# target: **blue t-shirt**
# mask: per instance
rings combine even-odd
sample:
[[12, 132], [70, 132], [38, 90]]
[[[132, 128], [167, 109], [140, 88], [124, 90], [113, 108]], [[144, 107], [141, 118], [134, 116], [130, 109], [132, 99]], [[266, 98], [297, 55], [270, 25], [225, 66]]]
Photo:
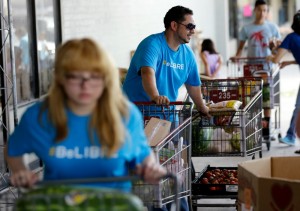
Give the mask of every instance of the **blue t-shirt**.
[[300, 65], [300, 35], [294, 32], [289, 34], [288, 34], [283, 41], [280, 46], [280, 48], [283, 48], [289, 50], [293, 55], [297, 63]]
[[141, 68], [147, 66], [155, 70], [156, 83], [159, 94], [167, 96], [171, 102], [176, 101], [179, 88], [184, 84], [195, 86], [202, 85], [199, 76], [198, 69], [194, 54], [188, 45], [184, 44], [180, 45], [178, 51], [173, 51], [167, 44], [164, 32], [151, 35], [144, 39], [139, 45], [133, 57], [125, 80], [123, 86], [125, 92], [130, 100], [136, 102], [146, 102], [151, 100], [144, 90], [142, 83], [141, 73], [140, 72]]
[[271, 55], [271, 51], [269, 45], [271, 39], [275, 37], [275, 38], [280, 39], [280, 34], [278, 28], [273, 24], [265, 20], [264, 24], [258, 25], [253, 23], [246, 25], [240, 30], [239, 35], [239, 40], [243, 41], [247, 41], [248, 39], [248, 50], [247, 57], [265, 57]]
[[[95, 141], [91, 141], [88, 130], [89, 126], [90, 116], [79, 116], [68, 110], [67, 111], [68, 136], [59, 143], [54, 143], [56, 131], [48, 118], [48, 111], [42, 113], [41, 118], [39, 114], [41, 107], [41, 103], [37, 103], [29, 108], [23, 115], [19, 125], [15, 129], [9, 139], [8, 146], [8, 156], [20, 156], [26, 153], [34, 153], [45, 163], [44, 180], [70, 179], [80, 178], [113, 177], [124, 176], [128, 175], [128, 165], [133, 167], [142, 162], [150, 154], [151, 149], [148, 145], [143, 126], [141, 115], [135, 105], [129, 103], [129, 119], [123, 121], [127, 130], [126, 138], [121, 148], [111, 157], [104, 157], [95, 132], [93, 135]], [[130, 182], [95, 184], [92, 185], [116, 188], [129, 191], [131, 186]]]

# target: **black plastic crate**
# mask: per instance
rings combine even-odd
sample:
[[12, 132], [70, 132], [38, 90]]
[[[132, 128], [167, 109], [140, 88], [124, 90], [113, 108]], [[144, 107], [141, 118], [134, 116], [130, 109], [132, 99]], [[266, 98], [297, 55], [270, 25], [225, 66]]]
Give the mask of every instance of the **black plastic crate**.
[[[194, 180], [192, 182], [192, 195], [237, 195], [238, 191], [238, 180], [236, 180], [234, 184], [233, 182], [233, 178], [237, 178], [237, 167], [210, 167], [209, 165], [201, 172], [196, 172], [196, 176]], [[224, 176], [223, 180], [218, 180], [218, 183], [216, 182], [217, 178], [223, 177], [221, 176], [223, 175]], [[204, 183], [205, 178], [207, 178], [209, 183], [208, 184]], [[217, 172], [219, 171], [221, 175], [216, 175], [215, 171], [216, 172]], [[232, 177], [230, 180], [230, 175], [232, 175]], [[208, 177], [212, 176], [214, 179]]]

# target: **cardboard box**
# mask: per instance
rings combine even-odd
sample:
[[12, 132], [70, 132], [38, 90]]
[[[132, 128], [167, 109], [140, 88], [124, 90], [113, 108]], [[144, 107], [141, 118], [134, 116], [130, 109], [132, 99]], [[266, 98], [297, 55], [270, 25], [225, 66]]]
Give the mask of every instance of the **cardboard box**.
[[238, 176], [239, 180], [238, 197], [238, 211], [296, 211], [300, 210], [300, 170], [299, 166], [300, 162], [300, 156], [296, 157], [272, 157], [243, 162], [238, 165]]
[[146, 135], [148, 139], [148, 142], [150, 146], [156, 146], [170, 133], [171, 123], [171, 122], [166, 120], [155, 118], [151, 118], [147, 124], [144, 130]]

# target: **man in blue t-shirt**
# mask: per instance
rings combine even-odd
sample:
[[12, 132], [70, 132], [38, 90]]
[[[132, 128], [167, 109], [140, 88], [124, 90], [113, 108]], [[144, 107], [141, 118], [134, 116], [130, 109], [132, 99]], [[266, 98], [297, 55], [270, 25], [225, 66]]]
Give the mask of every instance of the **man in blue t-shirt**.
[[[175, 6], [166, 13], [164, 20], [165, 31], [163, 32], [151, 35], [146, 38], [139, 44], [130, 64], [127, 75], [123, 84], [123, 88], [129, 99], [134, 102], [153, 102], [157, 104], [168, 104], [177, 100], [179, 88], [184, 84], [189, 95], [195, 104], [198, 111], [207, 116], [209, 111], [202, 98], [201, 87], [201, 82], [195, 57], [190, 47], [185, 44], [189, 43], [192, 36], [195, 32], [195, 24], [192, 10], [181, 6]], [[181, 204], [181, 210], [189, 210], [186, 201], [182, 199]]]
[[130, 100], [136, 102], [143, 102], [152, 101], [158, 104], [168, 104], [177, 100], [179, 88], [184, 84], [189, 95], [192, 99], [199, 111], [208, 115], [208, 109], [203, 102], [201, 95], [201, 82], [199, 76], [197, 64], [193, 53], [190, 47], [186, 44], [190, 42], [191, 37], [195, 32], [195, 26], [193, 17], [193, 13], [190, 9], [180, 6], [175, 6], [168, 11], [164, 18], [165, 31], [160, 33], [151, 35], [144, 39], [139, 45], [132, 59], [123, 87], [124, 90]]

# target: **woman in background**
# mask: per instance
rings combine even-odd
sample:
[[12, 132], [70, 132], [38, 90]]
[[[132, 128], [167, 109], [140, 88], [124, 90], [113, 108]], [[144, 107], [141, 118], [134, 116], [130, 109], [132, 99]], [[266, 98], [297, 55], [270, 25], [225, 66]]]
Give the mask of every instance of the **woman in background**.
[[202, 43], [200, 56], [205, 68], [205, 74], [210, 77], [215, 78], [219, 78], [219, 72], [222, 66], [222, 58], [220, 54], [215, 50], [215, 47], [213, 41], [210, 39], [204, 39]]

